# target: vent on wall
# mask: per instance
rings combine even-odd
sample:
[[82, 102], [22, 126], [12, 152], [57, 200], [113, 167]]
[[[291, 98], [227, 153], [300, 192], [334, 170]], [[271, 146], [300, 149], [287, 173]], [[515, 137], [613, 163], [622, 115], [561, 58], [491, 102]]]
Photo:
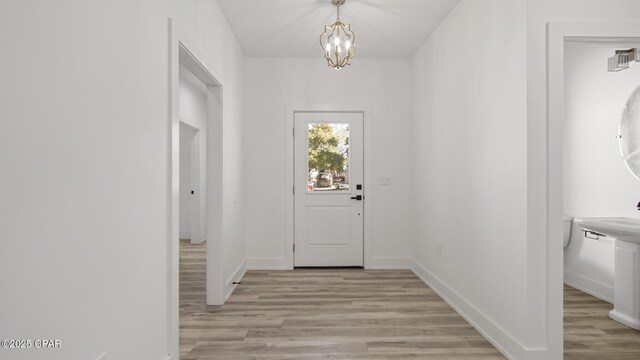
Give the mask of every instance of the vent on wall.
[[620, 50], [616, 50], [614, 55], [608, 59], [608, 72], [616, 72], [624, 70], [628, 68], [631, 61], [640, 62], [640, 50], [636, 48], [630, 48], [632, 49]]

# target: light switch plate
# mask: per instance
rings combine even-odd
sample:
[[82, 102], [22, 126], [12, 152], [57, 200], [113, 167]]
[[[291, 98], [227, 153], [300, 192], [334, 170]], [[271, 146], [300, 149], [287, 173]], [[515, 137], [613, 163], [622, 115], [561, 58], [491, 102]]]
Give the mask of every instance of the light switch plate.
[[95, 359], [97, 360], [107, 360], [107, 355], [106, 357], [107, 353], [105, 352], [104, 352]]

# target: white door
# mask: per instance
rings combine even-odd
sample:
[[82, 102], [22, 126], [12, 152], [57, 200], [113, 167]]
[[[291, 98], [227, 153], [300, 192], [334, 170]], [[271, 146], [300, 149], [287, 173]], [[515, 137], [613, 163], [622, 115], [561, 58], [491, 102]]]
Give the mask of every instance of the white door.
[[294, 258], [295, 266], [363, 266], [363, 185], [363, 113], [295, 113], [295, 153], [294, 157], [295, 211]]

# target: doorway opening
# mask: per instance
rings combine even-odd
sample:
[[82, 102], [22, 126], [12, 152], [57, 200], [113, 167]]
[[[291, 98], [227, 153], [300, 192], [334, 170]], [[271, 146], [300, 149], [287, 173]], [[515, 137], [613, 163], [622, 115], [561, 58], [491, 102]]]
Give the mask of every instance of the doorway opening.
[[[206, 228], [199, 225], [203, 223], [200, 218], [201, 213], [206, 219], [206, 203], [201, 196], [202, 193], [206, 193], [206, 184], [202, 186], [200, 177], [201, 159], [201, 145], [207, 144], [200, 141], [200, 135], [202, 130], [190, 125], [186, 122], [180, 120], [180, 196], [179, 237], [181, 241], [187, 241], [191, 244], [200, 244], [206, 240]], [[204, 211], [200, 211], [202, 206]]]
[[[639, 195], [637, 180], [628, 171], [620, 153], [617, 137], [623, 108], [628, 96], [640, 83], [640, 67], [619, 72], [609, 72], [607, 66], [607, 59], [620, 49], [636, 48], [640, 46], [640, 24], [613, 24], [555, 23], [549, 29], [548, 117], [548, 177], [549, 271], [551, 284], [562, 285], [559, 289], [550, 288], [550, 301], [554, 303], [554, 293], [559, 297], [563, 316], [563, 340], [565, 357], [585, 356], [602, 358], [633, 357], [640, 356], [640, 351], [632, 350], [622, 354], [616, 344], [622, 341], [640, 341], [640, 333], [617, 321], [609, 314], [617, 300], [626, 291], [619, 291], [620, 282], [615, 280], [620, 260], [617, 254], [620, 245], [617, 240], [590, 232], [584, 226], [585, 219], [597, 217], [637, 217], [636, 202], [630, 196]], [[595, 339], [586, 333], [597, 334], [598, 347], [588, 346]]]
[[[181, 312], [193, 309], [193, 304], [202, 309], [209, 305], [220, 305], [224, 303], [224, 289], [222, 255], [222, 206], [223, 186], [222, 135], [223, 113], [222, 104], [223, 88], [210, 71], [183, 43], [176, 40], [176, 34], [173, 28], [170, 32], [170, 96], [171, 102], [170, 139], [170, 234], [168, 258], [170, 272], [168, 292], [169, 325], [168, 342], [171, 356], [178, 356], [180, 340], [179, 321]], [[195, 281], [180, 283], [184, 274], [194, 274]], [[181, 255], [187, 260], [181, 264]], [[189, 288], [196, 290], [195, 294], [189, 292]], [[189, 241], [180, 241], [181, 237]]]
[[[192, 144], [193, 154], [192, 161], [198, 163], [197, 174], [192, 173], [194, 195], [199, 195], [199, 200], [192, 203], [192, 212], [195, 216], [190, 220], [192, 231], [197, 233], [191, 235], [193, 244], [206, 243], [206, 305], [221, 305], [224, 301], [224, 285], [222, 279], [222, 164], [222, 86], [211, 73], [187, 48], [184, 44], [179, 43], [179, 58], [177, 100], [178, 100], [176, 121], [179, 129], [179, 123], [186, 123], [198, 130], [193, 138]], [[179, 228], [179, 215], [177, 221]]]

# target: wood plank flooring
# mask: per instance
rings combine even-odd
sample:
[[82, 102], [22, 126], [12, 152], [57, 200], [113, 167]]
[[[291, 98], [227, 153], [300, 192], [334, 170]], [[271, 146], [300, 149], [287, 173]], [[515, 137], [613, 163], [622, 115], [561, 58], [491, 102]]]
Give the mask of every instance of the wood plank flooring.
[[640, 331], [636, 331], [609, 318], [608, 313], [614, 305], [565, 285], [564, 296], [564, 359], [597, 360], [636, 360], [640, 359]]
[[356, 269], [308, 269], [289, 271], [249, 271], [226, 304], [222, 306], [205, 306], [204, 259], [204, 246], [183, 242], [181, 246], [180, 282], [180, 360], [210, 359], [311, 359], [357, 360], [362, 359], [505, 359], [497, 350], [410, 271], [367, 271]]
[[[180, 242], [180, 360], [237, 359], [311, 359], [357, 360], [368, 359], [505, 359], [502, 355], [462, 318], [409, 270], [375, 271], [351, 269], [332, 269], [281, 271], [249, 271], [226, 304], [222, 306], [205, 306], [205, 245], [192, 245], [187, 242]], [[565, 287], [565, 359], [602, 359], [611, 360], [640, 359], [640, 333], [608, 318], [607, 314], [612, 305], [569, 287]]]

